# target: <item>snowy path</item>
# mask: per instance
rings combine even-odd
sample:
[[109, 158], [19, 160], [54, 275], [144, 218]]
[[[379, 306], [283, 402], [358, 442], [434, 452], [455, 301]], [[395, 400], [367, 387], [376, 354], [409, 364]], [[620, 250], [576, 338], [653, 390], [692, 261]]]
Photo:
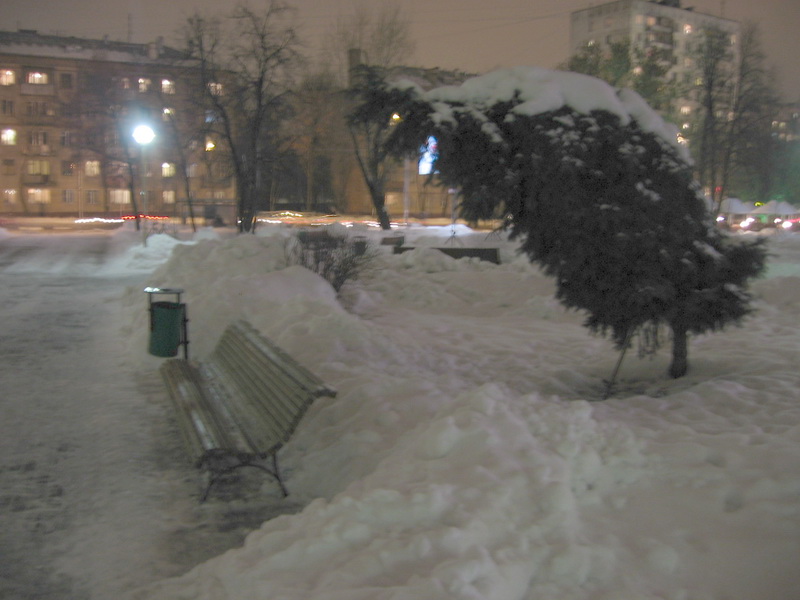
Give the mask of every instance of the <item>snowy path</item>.
[[246, 501], [231, 497], [199, 506], [196, 501], [197, 479], [187, 465], [167, 414], [161, 383], [154, 372], [138, 376], [125, 363], [125, 340], [119, 340], [118, 300], [128, 285], [138, 287], [142, 276], [95, 276], [108, 254], [109, 236], [97, 235], [23, 236], [0, 239], [0, 402], [3, 417], [0, 421], [0, 600], [35, 598], [58, 600], [109, 599], [142, 583], [175, 575], [241, 541], [245, 533], [262, 522], [275, 500], [250, 495]]

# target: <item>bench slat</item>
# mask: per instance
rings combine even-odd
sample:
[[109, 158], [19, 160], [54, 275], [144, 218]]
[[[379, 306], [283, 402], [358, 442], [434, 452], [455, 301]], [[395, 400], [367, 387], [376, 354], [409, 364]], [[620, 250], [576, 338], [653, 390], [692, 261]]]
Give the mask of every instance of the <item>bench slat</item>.
[[326, 396], [332, 397], [336, 395], [336, 391], [326, 385], [322, 381], [280, 348], [261, 335], [248, 323], [244, 321], [239, 321], [233, 326], [239, 334], [277, 365], [302, 388], [306, 389], [317, 397]]
[[260, 406], [250, 397], [245, 398], [240, 389], [232, 379], [228, 370], [220, 367], [219, 362], [206, 365], [205, 372], [209, 374], [209, 381], [218, 386], [220, 395], [225, 395], [231, 398], [228, 408], [231, 416], [231, 420], [239, 430], [251, 453], [260, 456], [265, 456], [279, 448], [284, 441], [281, 434], [282, 430], [269, 415], [265, 415]]
[[203, 460], [208, 452], [214, 452], [229, 446], [224, 431], [208, 406], [206, 394], [202, 386], [198, 371], [185, 361], [178, 359], [170, 359], [162, 365], [161, 372], [170, 392], [170, 396], [178, 414], [178, 422], [181, 433], [190, 455], [198, 466]]
[[284, 426], [289, 427], [292, 421], [297, 418], [298, 411], [302, 411], [306, 405], [315, 399], [316, 394], [305, 388], [297, 387], [295, 380], [287, 380], [284, 372], [281, 368], [259, 353], [258, 349], [249, 345], [247, 340], [236, 338], [230, 338], [224, 341], [219, 353], [212, 358], [216, 362], [220, 362], [222, 367], [231, 373], [236, 373], [234, 384], [241, 388], [242, 393], [262, 399], [267, 411], [273, 413], [273, 418]]

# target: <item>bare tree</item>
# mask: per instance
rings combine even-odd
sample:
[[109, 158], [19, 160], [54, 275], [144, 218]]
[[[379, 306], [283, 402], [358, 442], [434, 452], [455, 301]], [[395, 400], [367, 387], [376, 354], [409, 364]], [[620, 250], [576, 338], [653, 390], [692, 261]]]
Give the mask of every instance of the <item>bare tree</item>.
[[391, 170], [400, 162], [387, 151], [386, 143], [397, 120], [395, 107], [402, 104], [408, 97], [405, 91], [391, 86], [387, 83], [385, 69], [363, 65], [354, 69], [354, 83], [350, 90], [350, 95], [355, 105], [348, 115], [348, 125], [357, 161], [370, 195], [381, 229], [386, 230], [391, 228], [390, 219], [385, 202], [385, 187]]
[[733, 65], [734, 58], [731, 49], [730, 34], [715, 28], [709, 28], [704, 31], [703, 42], [697, 55], [698, 73], [697, 100], [701, 107], [700, 112], [699, 132], [694, 141], [694, 153], [696, 157], [699, 182], [708, 190], [718, 210], [722, 201], [721, 188], [724, 148], [728, 125], [726, 121], [729, 117], [735, 91], [735, 81]]
[[282, 144], [281, 125], [287, 117], [289, 109], [288, 97], [299, 58], [297, 32], [292, 23], [292, 11], [288, 6], [272, 1], [261, 13], [241, 3], [228, 16], [207, 18], [197, 14], [188, 20], [184, 31], [188, 55], [197, 61], [202, 92], [208, 107], [208, 122], [229, 153], [238, 188], [237, 214], [240, 231], [253, 231], [258, 204], [269, 196], [271, 167]]
[[[392, 67], [411, 62], [414, 49], [409, 22], [399, 4], [381, 5], [373, 10], [362, 4], [355, 4], [351, 14], [339, 17], [324, 43], [325, 60], [342, 88], [348, 88], [350, 101], [359, 104], [373, 87], [383, 85]], [[385, 204], [385, 185], [389, 171], [396, 163], [383, 149], [382, 145], [392, 125], [392, 111], [383, 111], [376, 121], [375, 115], [357, 108], [344, 111], [346, 121], [357, 163], [367, 187], [381, 227], [387, 230], [390, 226], [390, 220]]]
[[729, 34], [713, 29], [705, 32], [705, 40], [698, 56], [698, 100], [701, 106], [697, 134], [692, 141], [693, 151], [697, 161], [698, 179], [710, 193], [717, 211], [727, 194], [735, 172], [747, 172], [747, 179], [760, 178], [762, 190], [768, 189], [772, 168], [771, 124], [777, 113], [778, 105], [777, 95], [765, 64], [765, 56], [761, 48], [758, 26], [746, 22], [741, 32], [738, 54], [732, 53]]
[[746, 23], [742, 30], [740, 50], [735, 73], [737, 84], [732, 100], [726, 131], [720, 183], [720, 198], [724, 198], [734, 171], [746, 172], [751, 179], [758, 182], [761, 197], [766, 196], [769, 190], [774, 159], [771, 125], [778, 112], [778, 98], [765, 63], [765, 55], [761, 47], [758, 26], [754, 23]]
[[[180, 179], [186, 199], [189, 221], [193, 231], [196, 231], [193, 190], [190, 181], [190, 165], [192, 158], [203, 146], [206, 130], [202, 101], [196, 103], [192, 94], [177, 98], [160, 90], [158, 95], [162, 112], [162, 145], [168, 146], [176, 165], [176, 173]], [[191, 69], [176, 70], [176, 85], [190, 89], [196, 86], [196, 73]]]
[[335, 75], [340, 86], [347, 87], [350, 81], [351, 59], [350, 51], [357, 50], [364, 58], [364, 62], [372, 66], [387, 68], [401, 64], [409, 64], [415, 51], [415, 44], [411, 35], [410, 21], [403, 12], [400, 4], [371, 5], [362, 2], [353, 4], [351, 13], [339, 16], [323, 43], [322, 63], [327, 64]]
[[292, 129], [294, 133], [292, 145], [300, 158], [306, 178], [306, 190], [305, 207], [309, 212], [316, 204], [315, 191], [321, 178], [318, 172], [321, 163], [332, 164], [334, 155], [348, 142], [342, 140], [342, 131], [344, 127], [343, 91], [337, 87], [332, 73], [324, 70], [307, 74], [296, 90], [292, 104], [294, 111]]
[[74, 148], [76, 162], [80, 163], [89, 158], [98, 161], [100, 177], [103, 189], [103, 211], [109, 212], [109, 188], [128, 188], [137, 231], [141, 228], [136, 192], [136, 181], [142, 181], [142, 162], [131, 137], [134, 121], [148, 114], [149, 105], [133, 102], [127, 88], [129, 84], [124, 73], [111, 66], [99, 67], [79, 79], [78, 92], [62, 110], [70, 116], [71, 128], [77, 133]]

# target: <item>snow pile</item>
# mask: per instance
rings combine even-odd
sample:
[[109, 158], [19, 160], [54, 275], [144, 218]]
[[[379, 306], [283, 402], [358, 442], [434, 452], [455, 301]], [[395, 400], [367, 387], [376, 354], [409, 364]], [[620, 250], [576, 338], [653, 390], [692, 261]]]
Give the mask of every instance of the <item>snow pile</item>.
[[[744, 327], [692, 340], [690, 375], [676, 382], [665, 378], [666, 353], [652, 361], [628, 357], [617, 397], [595, 403], [617, 357], [606, 340], [591, 337], [580, 324], [581, 316], [563, 311], [553, 298], [553, 283], [516, 255], [506, 239], [461, 229], [451, 241], [452, 228], [407, 230], [405, 237], [415, 245], [491, 243], [501, 248], [502, 265], [449, 257], [425, 247], [395, 257], [384, 247], [369, 272], [337, 298], [328, 284], [310, 272], [286, 266], [283, 249], [286, 229], [264, 228], [259, 235], [175, 245], [167, 262], [153, 273], [147, 284], [185, 288], [194, 357], [208, 352], [228, 322], [243, 316], [340, 391], [336, 398], [317, 401], [281, 455], [292, 498], [308, 503], [302, 513], [273, 519], [249, 535], [244, 546], [196, 567], [181, 578], [155, 583], [133, 593], [130, 598], [213, 600], [268, 598], [287, 600], [458, 599], [531, 600], [535, 598], [745, 600], [785, 600], [794, 596], [800, 582], [796, 564], [800, 543], [800, 415], [797, 335], [800, 237], [775, 235], [769, 278], [756, 284], [760, 310]], [[129, 291], [131, 355], [140, 357], [146, 345], [142, 290]], [[277, 493], [268, 481], [263, 493]]]
[[144, 243], [140, 233], [134, 230], [130, 224], [119, 230], [113, 236], [111, 257], [104, 266], [104, 272], [112, 273], [150, 272], [163, 264], [165, 257], [169, 257], [175, 247], [183, 243], [172, 236], [164, 234], [149, 235]]

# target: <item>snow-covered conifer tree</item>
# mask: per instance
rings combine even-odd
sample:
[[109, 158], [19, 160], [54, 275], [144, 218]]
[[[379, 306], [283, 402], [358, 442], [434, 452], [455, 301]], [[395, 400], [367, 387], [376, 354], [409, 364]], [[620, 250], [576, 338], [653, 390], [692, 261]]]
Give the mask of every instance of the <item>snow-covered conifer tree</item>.
[[581, 75], [533, 69], [515, 69], [477, 78], [458, 88], [444, 88], [418, 95], [398, 109], [403, 117], [389, 143], [394, 152], [406, 152], [431, 134], [439, 140], [438, 183], [459, 189], [461, 215], [470, 221], [498, 217], [520, 242], [522, 251], [557, 280], [557, 297], [565, 306], [586, 312], [586, 324], [593, 332], [610, 333], [618, 347], [626, 347], [634, 333], [666, 324], [672, 332], [673, 347], [670, 376], [681, 377], [687, 372], [687, 335], [713, 331], [741, 320], [751, 309], [747, 283], [763, 270], [766, 256], [763, 240], [735, 239], [716, 228], [692, 174], [689, 158], [671, 135], [671, 130], [634, 92], [616, 90], [601, 81]]

